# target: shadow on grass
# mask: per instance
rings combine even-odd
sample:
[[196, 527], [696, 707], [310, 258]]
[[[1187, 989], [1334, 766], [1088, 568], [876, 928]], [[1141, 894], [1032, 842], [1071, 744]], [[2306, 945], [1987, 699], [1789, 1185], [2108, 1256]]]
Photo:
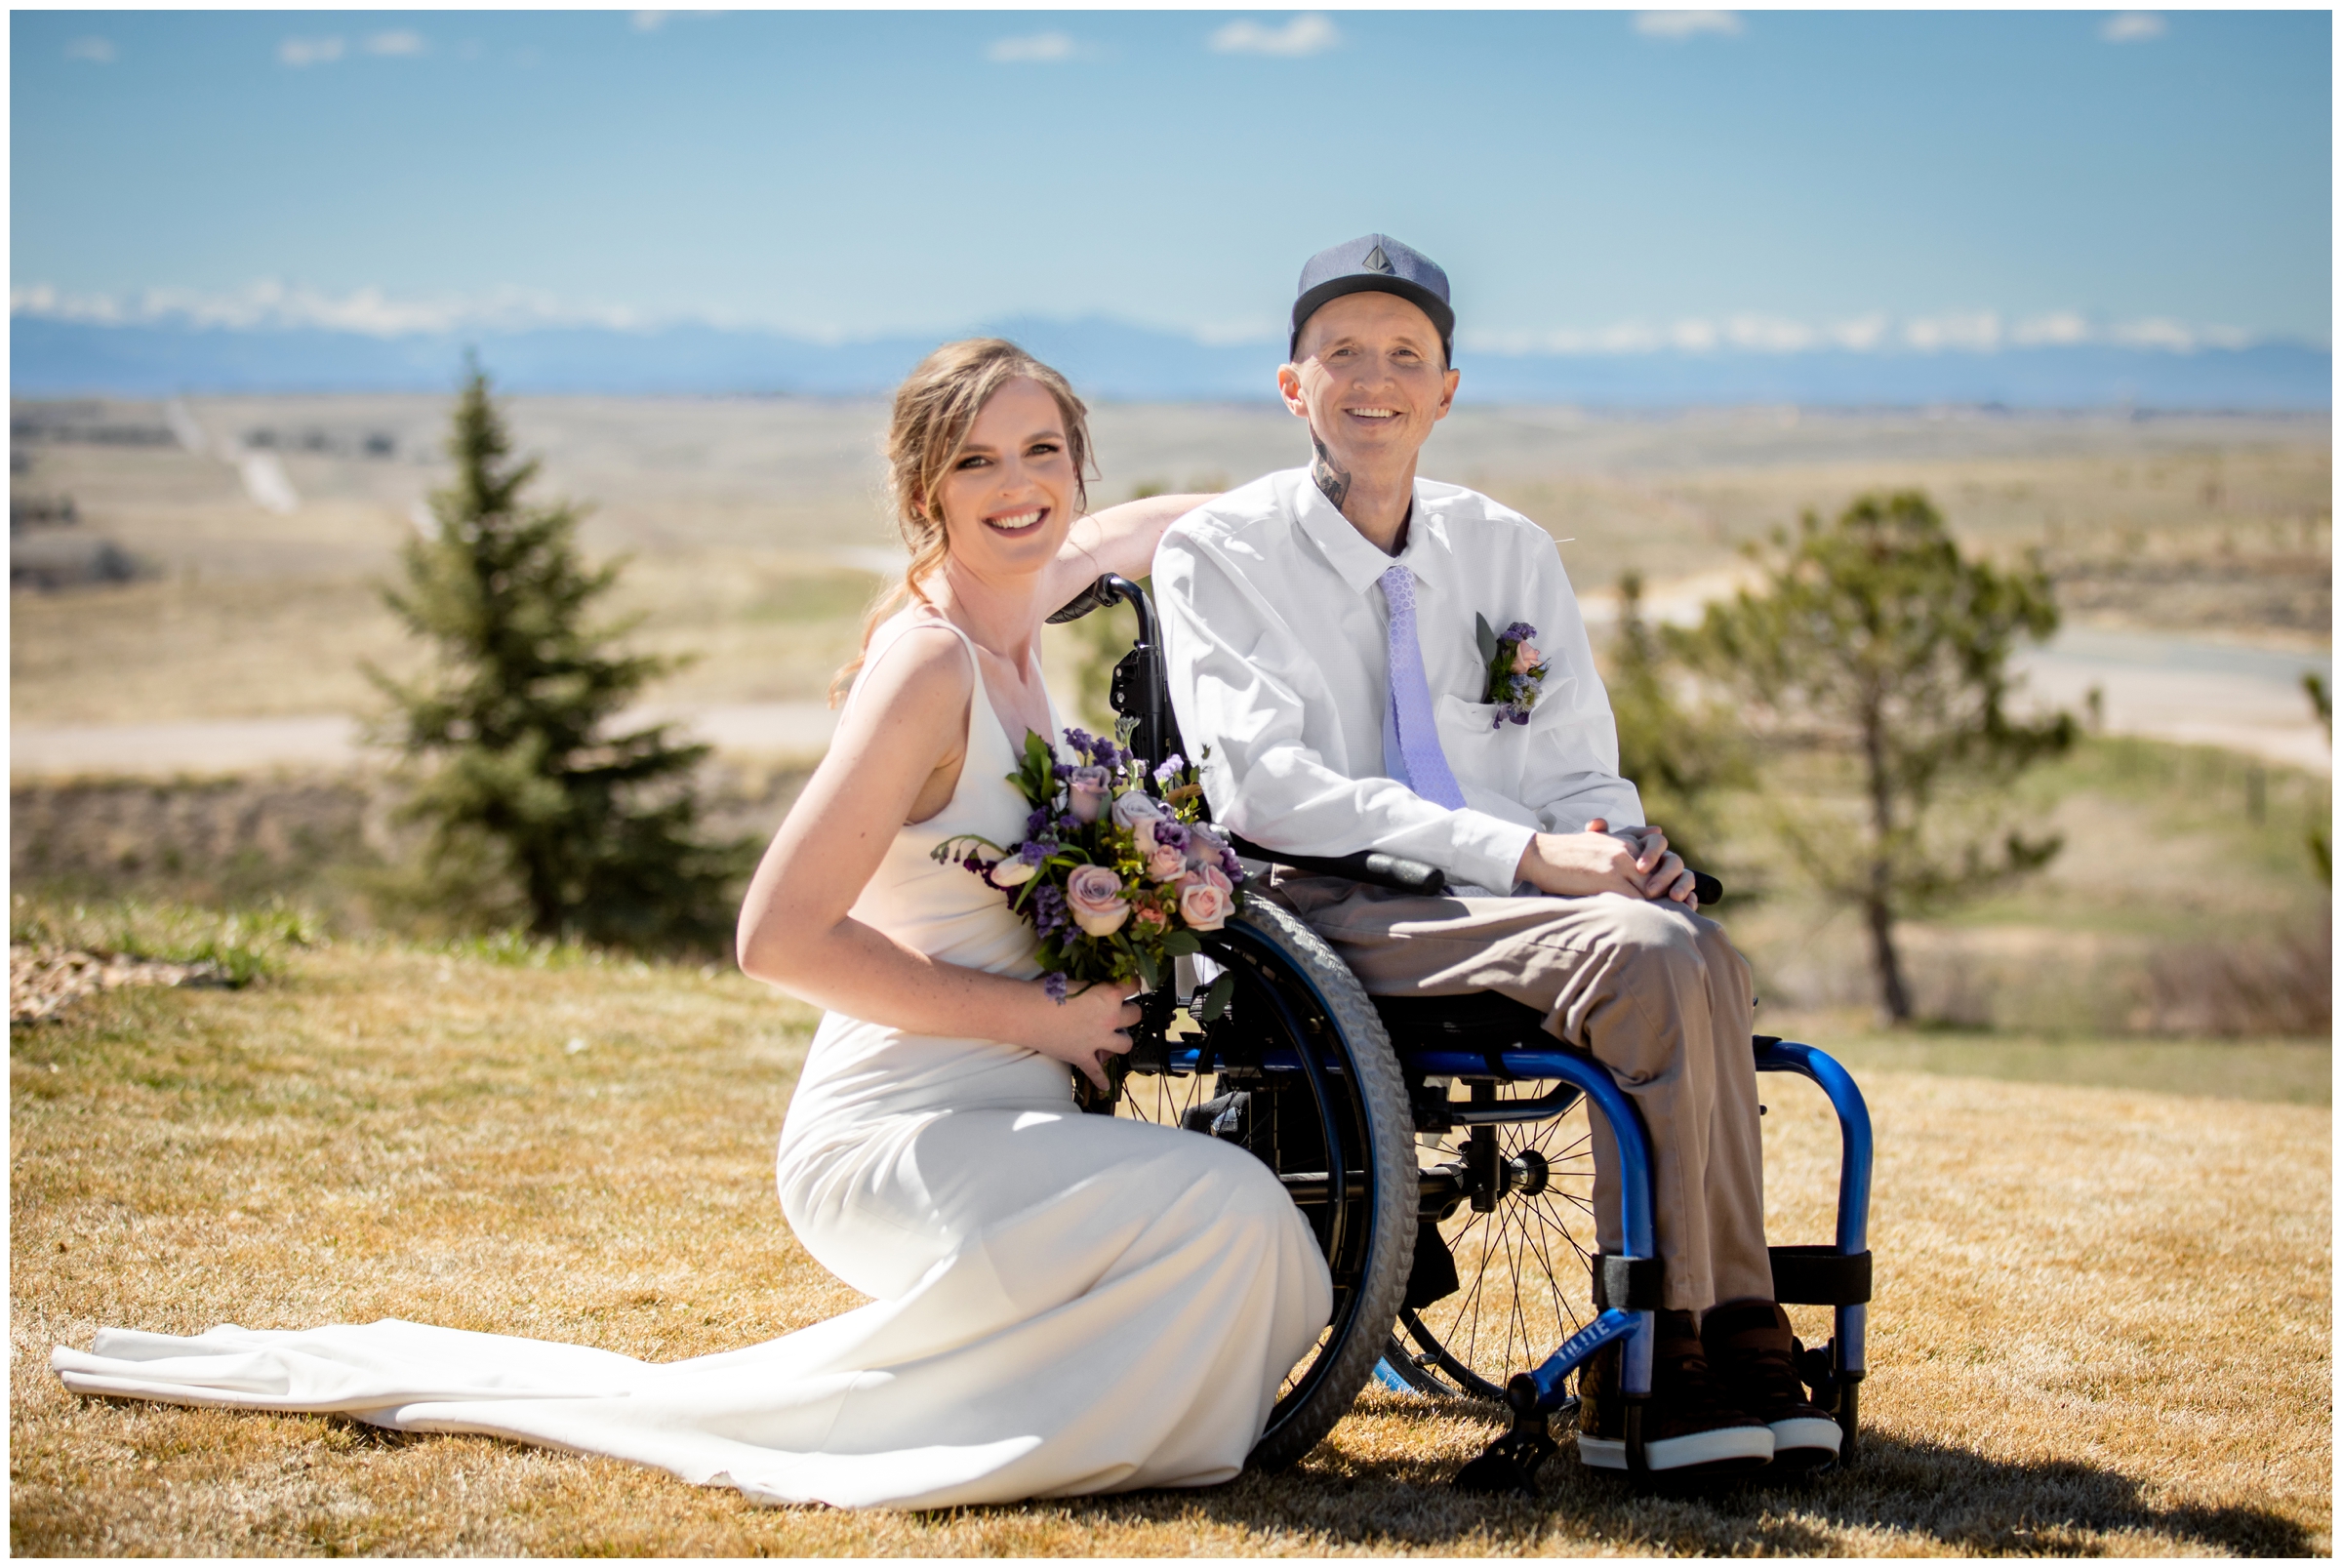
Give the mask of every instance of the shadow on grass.
[[2251, 1507], [2156, 1506], [2132, 1476], [2083, 1463], [1997, 1461], [1954, 1446], [1865, 1434], [1861, 1459], [1848, 1470], [1772, 1486], [1746, 1483], [1703, 1493], [1639, 1490], [1622, 1479], [1586, 1472], [1565, 1453], [1547, 1463], [1537, 1499], [1478, 1499], [1452, 1490], [1453, 1460], [1345, 1460], [1338, 1470], [1314, 1461], [1281, 1475], [1247, 1474], [1224, 1487], [1194, 1492], [1153, 1492], [1071, 1505], [1070, 1523], [1102, 1526], [1186, 1519], [1284, 1536], [1307, 1530], [1345, 1546], [1373, 1548], [1434, 1548], [1466, 1538], [1535, 1538], [1556, 1533], [1630, 1550], [1822, 1555], [1876, 1548], [1849, 1540], [1847, 1532], [1882, 1530], [1921, 1537], [1961, 1553], [2092, 1555], [2137, 1548], [2107, 1538], [2132, 1532], [2161, 1539], [2182, 1550], [2299, 1557], [2319, 1550], [2310, 1528], [2271, 1511]]

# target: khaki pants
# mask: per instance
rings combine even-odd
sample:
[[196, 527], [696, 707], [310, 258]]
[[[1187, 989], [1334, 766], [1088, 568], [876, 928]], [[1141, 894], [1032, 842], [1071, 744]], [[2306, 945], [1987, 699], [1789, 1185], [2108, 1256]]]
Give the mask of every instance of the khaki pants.
[[[1577, 898], [1419, 898], [1335, 878], [1279, 872], [1274, 892], [1330, 943], [1371, 994], [1439, 994], [1493, 990], [1544, 1012], [1547, 1031], [1606, 1065], [1642, 1114], [1654, 1151], [1656, 1247], [1665, 1262], [1665, 1304], [1697, 1312], [1720, 1301], [1773, 1295], [1763, 1226], [1761, 1141], [1752, 1045], [1754, 996], [1749, 969], [1716, 923], [1673, 905], [1607, 894]], [[1623, 1252], [1616, 1147], [1602, 1117], [1593, 1114], [1597, 1236], [1604, 1253]]]

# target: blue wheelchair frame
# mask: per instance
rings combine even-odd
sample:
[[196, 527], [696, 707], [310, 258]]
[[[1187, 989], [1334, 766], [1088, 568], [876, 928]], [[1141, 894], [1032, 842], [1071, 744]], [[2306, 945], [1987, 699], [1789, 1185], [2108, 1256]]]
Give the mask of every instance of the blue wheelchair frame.
[[[1857, 1387], [1865, 1375], [1869, 1256], [1867, 1231], [1872, 1161], [1872, 1128], [1866, 1101], [1842, 1065], [1811, 1045], [1759, 1035], [1753, 1043], [1757, 1071], [1797, 1073], [1821, 1087], [1839, 1120], [1841, 1160], [1834, 1245], [1772, 1247], [1777, 1298], [1792, 1302], [1818, 1292], [1798, 1285], [1821, 1274], [1830, 1280], [1819, 1293], [1846, 1295], [1840, 1280], [1852, 1275], [1864, 1300], [1836, 1302], [1833, 1338], [1827, 1349], [1827, 1378], [1808, 1378], [1832, 1392], [1842, 1433], [1840, 1464], [1852, 1461], [1857, 1441]], [[1515, 1467], [1521, 1482], [1555, 1445], [1546, 1430], [1547, 1418], [1571, 1402], [1566, 1380], [1605, 1344], [1623, 1341], [1620, 1379], [1630, 1470], [1643, 1469], [1638, 1408], [1650, 1395], [1658, 1271], [1654, 1266], [1629, 1303], [1605, 1307], [1533, 1370], [1514, 1376], [1507, 1391], [1515, 1426], [1482, 1457]], [[1653, 1224], [1653, 1177], [1649, 1142], [1638, 1111], [1598, 1061], [1559, 1049], [1504, 1051], [1495, 1065], [1474, 1051], [1411, 1053], [1409, 1064], [1433, 1075], [1484, 1075], [1493, 1064], [1517, 1080], [1563, 1080], [1581, 1091], [1608, 1124], [1618, 1148], [1625, 1256], [1604, 1262], [1630, 1280], [1657, 1260]]]
[[[1555, 1446], [1545, 1430], [1549, 1418], [1573, 1402], [1566, 1382], [1602, 1345], [1624, 1341], [1619, 1388], [1626, 1408], [1629, 1469], [1643, 1469], [1638, 1407], [1649, 1398], [1659, 1272], [1655, 1238], [1653, 1163], [1647, 1132], [1635, 1106], [1597, 1060], [1556, 1047], [1484, 1053], [1461, 1050], [1409, 1052], [1409, 1067], [1431, 1076], [1484, 1078], [1501, 1065], [1505, 1081], [1561, 1081], [1606, 1120], [1618, 1152], [1625, 1255], [1603, 1261], [1615, 1275], [1635, 1281], [1628, 1302], [1603, 1307], [1531, 1371], [1514, 1376], [1507, 1392], [1515, 1427], [1490, 1448], [1526, 1473]], [[1840, 1464], [1852, 1462], [1857, 1444], [1857, 1387], [1867, 1372], [1865, 1343], [1870, 1257], [1867, 1234], [1873, 1154], [1871, 1117], [1860, 1090], [1844, 1066], [1815, 1046], [1760, 1035], [1753, 1042], [1756, 1071], [1796, 1073], [1820, 1087], [1838, 1118], [1842, 1150], [1834, 1243], [1771, 1247], [1777, 1298], [1790, 1302], [1847, 1293], [1840, 1282], [1854, 1276], [1862, 1301], [1837, 1301], [1826, 1365], [1803, 1367], [1807, 1381], [1830, 1391], [1842, 1433]], [[1458, 1120], [1542, 1120], [1569, 1108], [1549, 1096], [1533, 1101], [1453, 1107]], [[1182, 1076], [1210, 1070], [1206, 1048], [1182, 1044], [1168, 1049], [1163, 1067]], [[1278, 1051], [1263, 1062], [1268, 1071], [1320, 1071], [1299, 1052], [1290, 1062]], [[1330, 1140], [1333, 1185], [1344, 1183], [1337, 1141]], [[1406, 1387], [1386, 1371], [1386, 1385]]]
[[[1605, 1120], [1618, 1151], [1625, 1256], [1600, 1260], [1601, 1280], [1613, 1280], [1594, 1316], [1532, 1370], [1511, 1377], [1506, 1391], [1514, 1427], [1457, 1477], [1459, 1485], [1477, 1490], [1529, 1488], [1537, 1463], [1557, 1448], [1547, 1429], [1550, 1417], [1574, 1404], [1566, 1380], [1602, 1346], [1623, 1340], [1620, 1378], [1629, 1469], [1645, 1469], [1640, 1415], [1651, 1393], [1653, 1349], [1663, 1272], [1655, 1244], [1652, 1159], [1647, 1132], [1633, 1103], [1597, 1060], [1557, 1046], [1492, 1050], [1418, 1048], [1398, 1052], [1404, 1068], [1427, 1077], [1559, 1082], [1569, 1086], [1532, 1101], [1448, 1106], [1456, 1123], [1541, 1120], [1563, 1114], [1581, 1094]], [[1842, 1065], [1811, 1045], [1759, 1035], [1752, 1041], [1756, 1071], [1796, 1073], [1815, 1083], [1830, 1101], [1841, 1128], [1841, 1161], [1834, 1243], [1770, 1247], [1775, 1299], [1785, 1304], [1833, 1306], [1835, 1333], [1828, 1347], [1806, 1350], [1797, 1371], [1841, 1426], [1840, 1465], [1855, 1458], [1871, 1271], [1867, 1234], [1872, 1164], [1872, 1128], [1866, 1101]], [[1115, 602], [1131, 602], [1140, 620], [1141, 638], [1114, 671], [1111, 705], [1137, 722], [1136, 748], [1155, 763], [1170, 749], [1171, 723], [1153, 607], [1135, 583], [1110, 574], [1050, 619], [1061, 622]], [[1436, 870], [1374, 852], [1307, 862], [1270, 854], [1238, 839], [1238, 851], [1433, 895], [1444, 881]], [[1177, 1075], [1209, 1070], [1209, 1048], [1166, 1043], [1160, 1069]], [[1301, 1071], [1316, 1081], [1324, 1068], [1298, 1052], [1294, 1061], [1267, 1061], [1268, 1070]], [[1338, 1139], [1328, 1131], [1329, 1187], [1347, 1190]], [[1712, 900], [1721, 893], [1713, 879], [1701, 878], [1701, 897]], [[1406, 1387], [1386, 1365], [1379, 1369], [1386, 1383]]]

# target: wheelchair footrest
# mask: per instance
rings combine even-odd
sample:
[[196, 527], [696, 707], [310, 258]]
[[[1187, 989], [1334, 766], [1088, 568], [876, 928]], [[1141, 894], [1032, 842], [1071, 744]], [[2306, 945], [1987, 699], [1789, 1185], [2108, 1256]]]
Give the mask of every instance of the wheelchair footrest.
[[1535, 1380], [1529, 1374], [1515, 1374], [1509, 1384], [1507, 1392], [1514, 1419], [1511, 1428], [1458, 1472], [1453, 1483], [1457, 1489], [1474, 1494], [1535, 1496], [1537, 1469], [1560, 1447], [1550, 1430], [1550, 1415], [1560, 1414], [1566, 1419], [1575, 1415], [1577, 1400], [1565, 1399], [1563, 1408], [1553, 1413], [1544, 1407]]
[[1872, 1296], [1872, 1254], [1868, 1251], [1849, 1255], [1828, 1245], [1796, 1245], [1768, 1247], [1776, 1302], [1787, 1305], [1850, 1306], [1868, 1303]]

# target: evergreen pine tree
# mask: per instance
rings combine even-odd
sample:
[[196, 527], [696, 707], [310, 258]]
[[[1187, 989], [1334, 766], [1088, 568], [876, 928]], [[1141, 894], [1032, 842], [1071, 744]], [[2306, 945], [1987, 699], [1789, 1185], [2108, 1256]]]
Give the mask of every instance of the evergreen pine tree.
[[452, 422], [453, 483], [430, 498], [436, 537], [410, 541], [403, 551], [404, 581], [384, 595], [408, 628], [434, 645], [434, 667], [412, 683], [367, 671], [397, 704], [391, 737], [424, 776], [405, 813], [432, 826], [426, 854], [433, 874], [450, 883], [480, 881], [482, 854], [511, 886], [535, 934], [635, 946], [719, 946], [730, 937], [734, 884], [747, 866], [748, 843], [707, 841], [698, 832], [702, 806], [690, 777], [709, 748], [675, 742], [663, 724], [613, 736], [604, 730], [645, 686], [680, 662], [617, 650], [627, 624], [589, 624], [588, 615], [619, 579], [620, 563], [587, 568], [574, 541], [580, 513], [567, 503], [532, 507], [521, 499], [539, 463], [512, 460], [510, 439], [483, 374], [472, 361]]
[[1683, 643], [1703, 670], [1771, 716], [1776, 737], [1850, 756], [1860, 783], [1860, 807], [1841, 819], [1812, 800], [1777, 813], [1776, 825], [1787, 847], [1826, 896], [1859, 909], [1870, 935], [1881, 1015], [1894, 1024], [1909, 1022], [1914, 1009], [1893, 935], [1897, 919], [1958, 904], [2047, 863], [2062, 845], [2061, 835], [2031, 837], [2001, 815], [2005, 787], [2021, 770], [2071, 745], [2078, 727], [2063, 711], [2027, 723], [2007, 712], [2008, 661], [2019, 639], [2045, 639], [2059, 623], [2047, 577], [2035, 565], [2005, 572], [1965, 558], [1923, 494], [1860, 497], [1829, 527], [1807, 512], [1795, 540], [1776, 530], [1762, 591], [1710, 606], [1702, 626]]

